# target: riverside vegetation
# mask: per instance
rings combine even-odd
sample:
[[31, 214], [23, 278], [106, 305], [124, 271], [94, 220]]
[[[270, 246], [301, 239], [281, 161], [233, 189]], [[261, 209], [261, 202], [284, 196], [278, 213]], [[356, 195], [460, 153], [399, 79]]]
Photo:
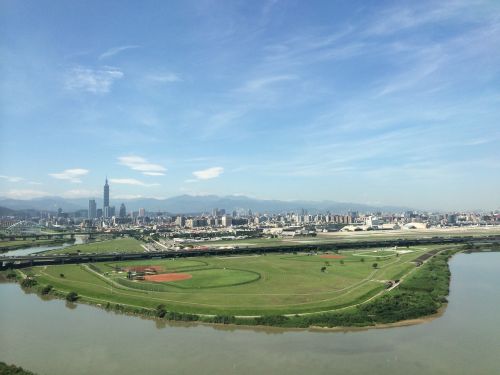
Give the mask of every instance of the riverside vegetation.
[[21, 367], [20, 367], [13, 365], [8, 365], [4, 362], [0, 362], [0, 374], [3, 375], [36, 375], [32, 372], [26, 370]]

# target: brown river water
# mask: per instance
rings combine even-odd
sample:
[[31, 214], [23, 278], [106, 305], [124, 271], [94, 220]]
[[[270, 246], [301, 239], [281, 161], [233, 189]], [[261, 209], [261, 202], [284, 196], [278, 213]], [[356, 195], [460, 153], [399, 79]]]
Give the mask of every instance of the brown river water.
[[491, 375], [500, 374], [500, 253], [457, 254], [451, 261], [452, 280], [448, 306], [442, 316], [427, 323], [412, 326], [358, 331], [324, 332], [301, 330], [259, 329], [198, 325], [166, 324], [131, 316], [120, 315], [82, 304], [69, 306], [62, 300], [43, 300], [35, 294], [25, 294], [18, 284], [0, 284], [0, 361], [16, 364], [39, 374], [55, 375], [62, 374], [276, 374], [338, 374], [405, 375], [438, 374]]

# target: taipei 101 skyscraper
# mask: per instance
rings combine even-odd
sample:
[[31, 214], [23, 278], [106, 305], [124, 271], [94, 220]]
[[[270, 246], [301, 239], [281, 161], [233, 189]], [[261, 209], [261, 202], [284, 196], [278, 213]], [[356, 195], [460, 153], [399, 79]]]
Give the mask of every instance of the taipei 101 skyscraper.
[[109, 218], [109, 189], [108, 180], [106, 176], [106, 178], [104, 187], [103, 206], [103, 214], [104, 218]]

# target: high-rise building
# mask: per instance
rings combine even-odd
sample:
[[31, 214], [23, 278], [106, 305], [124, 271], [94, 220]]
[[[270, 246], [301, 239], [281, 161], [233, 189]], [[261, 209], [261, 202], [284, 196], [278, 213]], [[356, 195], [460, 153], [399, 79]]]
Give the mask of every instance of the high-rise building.
[[119, 217], [121, 218], [125, 218], [126, 216], [126, 208], [124, 204], [125, 203], [122, 203], [119, 210]]
[[139, 211], [139, 217], [143, 217], [147, 216], [145, 214], [145, 210], [144, 208], [140, 208]]
[[186, 221], [185, 217], [181, 216], [178, 216], [175, 221], [175, 224], [180, 227], [184, 227]]
[[95, 219], [97, 216], [96, 200], [89, 200], [88, 217], [89, 220]]
[[227, 227], [233, 226], [232, 225], [232, 218], [230, 216], [226, 215], [225, 215], [223, 216], [222, 217], [222, 226]]
[[108, 179], [106, 178], [104, 187], [103, 206], [103, 210], [104, 216], [105, 218], [109, 218], [111, 216], [109, 210], [109, 190]]

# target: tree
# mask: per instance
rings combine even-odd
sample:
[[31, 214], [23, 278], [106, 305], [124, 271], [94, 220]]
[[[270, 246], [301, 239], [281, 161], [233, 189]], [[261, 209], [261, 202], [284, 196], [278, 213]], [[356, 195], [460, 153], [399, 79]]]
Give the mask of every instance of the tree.
[[360, 262], [365, 262], [365, 260], [366, 259], [362, 258], [361, 257]]
[[66, 296], [66, 300], [69, 302], [73, 302], [77, 301], [79, 297], [77, 293], [73, 291], [70, 291]]
[[325, 261], [325, 266], [330, 266], [330, 262], [329, 261]]
[[340, 264], [343, 265], [344, 265], [344, 260], [340, 260]]
[[373, 263], [372, 266], [375, 270], [378, 266], [378, 263]]
[[167, 313], [167, 312], [166, 308], [164, 304], [161, 304], [156, 307], [155, 315], [160, 318], [164, 318]]
[[321, 269], [321, 272], [325, 272], [326, 271], [326, 267], [324, 265]]
[[49, 284], [50, 285], [47, 285], [41, 289], [41, 293], [42, 295], [46, 295], [50, 293], [50, 292], [53, 288], [53, 286]]
[[21, 283], [21, 286], [25, 288], [30, 288], [35, 286], [36, 284], [37, 286], [37, 281], [34, 279], [30, 277], [26, 277], [28, 278], [23, 279]]
[[66, 276], [62, 273], [61, 272], [59, 276], [62, 278], [63, 278]]

